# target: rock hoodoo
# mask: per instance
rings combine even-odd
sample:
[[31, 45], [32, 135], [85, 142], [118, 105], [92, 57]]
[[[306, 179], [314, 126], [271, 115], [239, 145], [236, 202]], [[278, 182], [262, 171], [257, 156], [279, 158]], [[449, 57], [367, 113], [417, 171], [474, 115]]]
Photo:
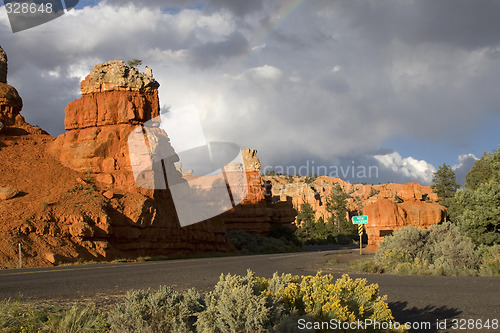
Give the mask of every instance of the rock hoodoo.
[[8, 71], [7, 62], [7, 56], [5, 52], [1, 46], [0, 47], [0, 83], [7, 83], [7, 69]]
[[[133, 255], [155, 255], [175, 252], [188, 253], [208, 251], [228, 251], [232, 249], [224, 235], [226, 230], [222, 221], [214, 220], [200, 223], [184, 228], [180, 228], [171, 194], [168, 190], [140, 189], [136, 184], [130, 163], [128, 141], [129, 135], [136, 127], [149, 120], [159, 116], [158, 83], [152, 76], [141, 73], [135, 68], [128, 67], [123, 61], [112, 61], [96, 65], [92, 71], [81, 83], [82, 97], [68, 104], [65, 111], [65, 125], [67, 132], [56, 139], [49, 150], [58, 157], [61, 163], [74, 170], [86, 173], [100, 184], [102, 194], [110, 201], [107, 213], [110, 226], [106, 238], [115, 249]], [[75, 232], [80, 237], [95, 238], [95, 234], [85, 231]], [[164, 136], [164, 144], [169, 145], [168, 137]], [[75, 230], [82, 229], [77, 226]]]
[[225, 223], [227, 230], [239, 230], [251, 233], [258, 233], [262, 235], [267, 235], [273, 225], [281, 224], [295, 230], [293, 223], [297, 214], [292, 204], [291, 200], [277, 201], [273, 201], [271, 196], [270, 189], [266, 192], [266, 187], [264, 182], [260, 173], [261, 164], [257, 156], [257, 149], [247, 149], [242, 150], [242, 158], [247, 178], [248, 189], [248, 193], [244, 201], [233, 209], [221, 215], [221, 218]]
[[[144, 74], [120, 61], [111, 61], [107, 63], [96, 65], [92, 71], [81, 83], [82, 97], [68, 104], [65, 111], [65, 125], [67, 132], [59, 137], [52, 143], [50, 150], [64, 165], [78, 172], [85, 172], [88, 178], [97, 180], [102, 197], [109, 201], [100, 217], [88, 220], [72, 219], [68, 232], [74, 239], [109, 244], [99, 254], [105, 257], [116, 256], [116, 253], [127, 253], [131, 256], [144, 255], [162, 255], [175, 252], [185, 253], [233, 251], [224, 234], [229, 230], [241, 230], [266, 234], [274, 223], [283, 223], [292, 226], [296, 212], [289, 203], [271, 203], [265, 195], [256, 151], [248, 149], [242, 152], [248, 184], [248, 196], [244, 201], [229, 211], [205, 221], [181, 228], [170, 190], [139, 188], [135, 181], [129, 153], [129, 135], [138, 126], [159, 116], [158, 84], [150, 71]], [[164, 149], [172, 149], [166, 133], [155, 139], [161, 140]], [[169, 159], [164, 167], [175, 170], [174, 159]], [[184, 175], [177, 169], [178, 179]]]
[[19, 114], [23, 106], [22, 100], [15, 88], [7, 84], [7, 57], [5, 52], [0, 46], [0, 122], [5, 126], [10, 126], [16, 124], [20, 124], [24, 123], [24, 118]]
[[122, 61], [111, 61], [106, 63], [96, 65], [92, 71], [80, 84], [82, 97], [68, 104], [65, 111], [65, 123], [66, 133], [58, 137], [54, 143], [52, 150], [60, 159], [63, 164], [75, 170], [86, 172], [90, 170], [95, 176], [98, 181], [120, 189], [129, 190], [135, 187], [131, 171], [127, 145], [127, 139], [132, 130], [140, 124], [153, 118], [159, 116], [158, 82], [152, 77], [139, 72], [136, 68], [129, 67]]

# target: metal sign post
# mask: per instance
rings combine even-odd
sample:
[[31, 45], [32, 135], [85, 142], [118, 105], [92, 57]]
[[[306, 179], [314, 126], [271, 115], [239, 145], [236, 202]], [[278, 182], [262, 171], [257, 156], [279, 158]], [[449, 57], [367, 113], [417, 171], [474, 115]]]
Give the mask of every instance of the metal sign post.
[[360, 255], [362, 255], [362, 240], [363, 228], [363, 224], [359, 224], [358, 229], [359, 236], [360, 240]]
[[365, 216], [354, 216], [352, 219], [352, 223], [354, 224], [358, 224], [358, 232], [360, 239], [360, 255], [362, 255], [362, 239], [363, 229], [363, 225], [368, 223], [368, 216], [364, 215]]
[[22, 268], [22, 260], [21, 247], [21, 243], [19, 243], [19, 265], [18, 263], [19, 268]]

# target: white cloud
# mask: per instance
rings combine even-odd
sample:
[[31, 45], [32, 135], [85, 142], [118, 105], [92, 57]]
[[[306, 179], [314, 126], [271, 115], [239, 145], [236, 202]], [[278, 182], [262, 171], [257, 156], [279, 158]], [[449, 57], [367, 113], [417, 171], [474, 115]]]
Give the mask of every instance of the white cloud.
[[392, 153], [383, 155], [375, 155], [374, 158], [383, 166], [392, 170], [397, 174], [401, 175], [406, 178], [426, 184], [432, 183], [433, 173], [437, 171], [434, 166], [424, 160], [418, 160], [412, 157], [408, 157], [404, 158], [397, 152]]
[[474, 164], [478, 159], [474, 154], [470, 153], [466, 154], [463, 154], [458, 156], [458, 164], [453, 165], [452, 168], [454, 171], [456, 176], [457, 182], [463, 186], [465, 183], [465, 177], [466, 175], [470, 170]]
[[196, 21], [197, 30], [196, 37], [202, 41], [207, 42], [207, 41], [218, 42], [222, 41], [228, 36], [235, 31], [236, 27], [233, 17], [227, 12], [216, 12], [211, 15], [207, 16], [200, 15], [201, 17]]
[[245, 74], [256, 80], [272, 81], [276, 82], [280, 79], [282, 75], [282, 71], [279, 69], [273, 66], [267, 65], [265, 65], [260, 67], [252, 68], [246, 71]]

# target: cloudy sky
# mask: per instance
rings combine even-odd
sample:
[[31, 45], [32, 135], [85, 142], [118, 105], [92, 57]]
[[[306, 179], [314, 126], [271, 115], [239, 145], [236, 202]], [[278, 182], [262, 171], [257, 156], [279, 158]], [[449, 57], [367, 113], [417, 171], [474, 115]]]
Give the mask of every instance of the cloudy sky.
[[[455, 166], [459, 182], [474, 160], [486, 151], [494, 151], [500, 143], [500, 25], [500, 2], [484, 0], [376, 0], [283, 0], [279, 1], [247, 0], [150, 0], [138, 1], [118, 0], [80, 1], [76, 9], [48, 23], [13, 34], [5, 8], [0, 7], [0, 44], [9, 55], [9, 83], [17, 88], [24, 101], [23, 115], [30, 123], [38, 125], [55, 135], [63, 133], [64, 107], [79, 96], [79, 81], [98, 63], [116, 59], [128, 60], [138, 58], [151, 68], [160, 84], [161, 107], [180, 108], [193, 104], [198, 108], [206, 137], [210, 141], [228, 141], [257, 149], [263, 166], [288, 167], [321, 166], [343, 178], [358, 182], [417, 181], [428, 184], [436, 168], [445, 163]], [[359, 171], [362, 167], [377, 166], [380, 172], [365, 180]], [[348, 168], [356, 168], [355, 177]]]

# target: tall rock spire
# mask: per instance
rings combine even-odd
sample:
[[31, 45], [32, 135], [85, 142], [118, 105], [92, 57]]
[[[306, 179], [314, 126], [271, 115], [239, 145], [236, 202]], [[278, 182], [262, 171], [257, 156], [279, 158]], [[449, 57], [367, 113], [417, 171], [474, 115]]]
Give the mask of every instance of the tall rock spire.
[[0, 47], [0, 122], [5, 126], [11, 126], [15, 124], [19, 125], [24, 123], [24, 118], [19, 114], [22, 108], [23, 104], [22, 100], [15, 88], [7, 84], [7, 56], [4, 50]]
[[7, 72], [8, 68], [7, 65], [7, 57], [6, 53], [0, 45], [0, 82], [3, 83], [7, 83]]

